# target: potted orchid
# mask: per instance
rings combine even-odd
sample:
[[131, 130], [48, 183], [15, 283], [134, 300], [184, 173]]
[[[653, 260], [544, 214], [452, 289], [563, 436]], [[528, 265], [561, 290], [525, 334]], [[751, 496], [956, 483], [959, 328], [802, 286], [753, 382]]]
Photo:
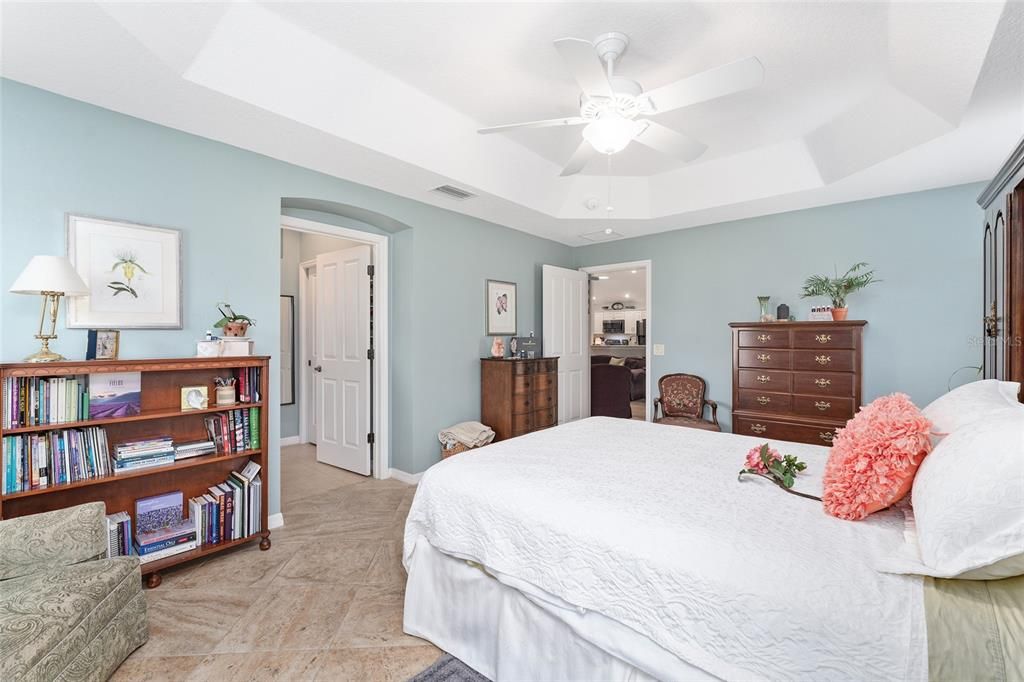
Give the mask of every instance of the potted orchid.
[[250, 325], [254, 325], [257, 321], [247, 316], [235, 313], [232, 309], [230, 304], [225, 302], [221, 302], [217, 304], [217, 308], [221, 315], [221, 319], [213, 325], [214, 327], [223, 329], [225, 337], [244, 337], [246, 334]]
[[839, 277], [837, 270], [835, 278], [822, 275], [813, 275], [807, 278], [803, 286], [802, 298], [822, 296], [830, 298], [833, 306], [832, 311], [833, 320], [839, 321], [847, 319], [848, 313], [846, 299], [849, 294], [858, 291], [879, 280], [875, 278], [873, 270], [861, 271], [869, 265], [865, 261], [855, 264]]

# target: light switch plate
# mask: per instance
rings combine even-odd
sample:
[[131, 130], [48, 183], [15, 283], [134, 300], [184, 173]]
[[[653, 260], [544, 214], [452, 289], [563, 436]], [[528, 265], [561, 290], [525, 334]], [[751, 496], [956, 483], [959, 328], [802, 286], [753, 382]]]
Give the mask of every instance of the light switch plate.
[[663, 344], [653, 344], [653, 354], [656, 356], [664, 356], [665, 352], [665, 348]]

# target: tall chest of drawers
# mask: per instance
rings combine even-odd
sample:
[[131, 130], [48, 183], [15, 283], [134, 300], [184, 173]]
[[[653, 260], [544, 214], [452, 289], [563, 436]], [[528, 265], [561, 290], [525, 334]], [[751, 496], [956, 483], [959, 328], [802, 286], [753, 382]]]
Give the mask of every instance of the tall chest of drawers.
[[553, 426], [557, 423], [558, 407], [557, 403], [558, 389], [557, 357], [529, 359], [503, 359], [485, 358], [481, 360], [481, 422], [492, 428], [496, 433], [495, 441], [510, 438]]
[[733, 433], [829, 446], [837, 429], [853, 417], [861, 402], [862, 333], [865, 321], [827, 322], [732, 323], [733, 371]]

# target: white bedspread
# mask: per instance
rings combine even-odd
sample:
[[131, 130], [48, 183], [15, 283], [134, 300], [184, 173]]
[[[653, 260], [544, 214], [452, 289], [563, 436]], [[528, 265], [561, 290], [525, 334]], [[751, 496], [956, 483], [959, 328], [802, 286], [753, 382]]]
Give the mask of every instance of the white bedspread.
[[[745, 454], [759, 439], [620, 419], [593, 418], [496, 444], [445, 460], [428, 470], [421, 481], [404, 531], [406, 567], [419, 536], [446, 554], [477, 561], [526, 593], [598, 613], [631, 628], [689, 664], [724, 679], [925, 680], [927, 659], [921, 579], [881, 573], [871, 566], [902, 543], [903, 514], [894, 509], [857, 523], [827, 517], [818, 502], [791, 496], [761, 478], [736, 479]], [[820, 495], [820, 478], [828, 450], [817, 446], [783, 443], [781, 453], [798, 455], [810, 465], [795, 488]], [[627, 650], [615, 654], [653, 675], [659, 674]]]

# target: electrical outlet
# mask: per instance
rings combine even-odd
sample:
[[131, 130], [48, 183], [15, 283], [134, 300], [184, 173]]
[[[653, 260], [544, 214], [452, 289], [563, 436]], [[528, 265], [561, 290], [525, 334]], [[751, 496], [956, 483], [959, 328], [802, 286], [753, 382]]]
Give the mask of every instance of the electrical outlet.
[[653, 344], [653, 354], [656, 356], [664, 356], [665, 352], [665, 348], [663, 344]]

